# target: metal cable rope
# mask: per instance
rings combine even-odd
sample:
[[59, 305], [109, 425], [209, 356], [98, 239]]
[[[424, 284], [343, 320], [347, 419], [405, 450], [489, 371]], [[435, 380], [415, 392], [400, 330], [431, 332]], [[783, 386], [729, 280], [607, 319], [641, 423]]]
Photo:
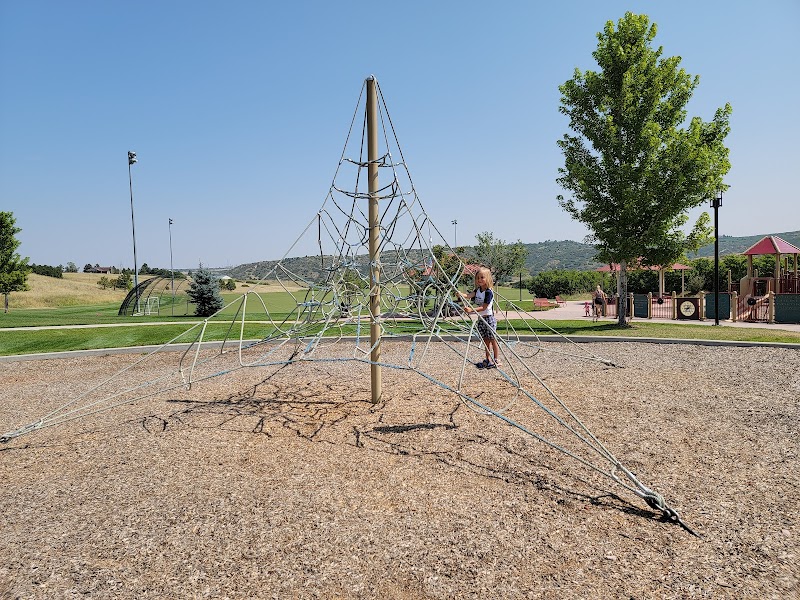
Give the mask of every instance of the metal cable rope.
[[[245, 368], [284, 367], [300, 360], [324, 362], [355, 361], [411, 371], [461, 399], [468, 407], [497, 418], [620, 485], [683, 526], [676, 512], [667, 506], [662, 496], [643, 485], [599, 440], [533, 368], [516, 348], [533, 349], [533, 357], [543, 348], [522, 341], [514, 325], [507, 337], [498, 336], [504, 367], [497, 369], [499, 380], [510, 387], [513, 395], [503, 408], [494, 408], [465, 392], [465, 374], [470, 354], [483, 346], [475, 330], [479, 321], [454, 311], [452, 297], [459, 293], [457, 283], [467, 267], [460, 258], [452, 276], [443, 267], [432, 248], [433, 231], [444, 242], [442, 246], [455, 254], [428, 215], [418, 197], [382, 93], [378, 85], [380, 119], [386, 151], [378, 160], [364, 161], [365, 128], [363, 124], [357, 160], [346, 156], [364, 92], [362, 88], [341, 155], [323, 204], [279, 261], [261, 277], [261, 283], [273, 276], [295, 305], [283, 318], [274, 319], [258, 291], [248, 291], [216, 313], [42, 418], [0, 437], [2, 443], [32, 431], [84, 417], [180, 388], [190, 389], [194, 382], [207, 381]], [[361, 171], [373, 164], [392, 174], [388, 183], [377, 190], [384, 205], [380, 222], [381, 251], [393, 259], [391, 267], [381, 259], [365, 263], [358, 258], [369, 237], [367, 218], [359, 201], [376, 196], [359, 190]], [[182, 354], [176, 370], [91, 401], [90, 396], [135, 367], [195, 332], [194, 338]], [[504, 414], [522, 397], [562, 428], [569, 438], [609, 465], [607, 469]], [[362, 339], [371, 322], [379, 323], [382, 334], [390, 339], [410, 331], [413, 339], [405, 366], [368, 359], [374, 347], [362, 348]], [[315, 224], [323, 278], [319, 281], [299, 275], [286, 265], [286, 258]], [[433, 343], [460, 358], [459, 372], [454, 386], [424, 371], [425, 359]], [[380, 314], [372, 314], [367, 298], [371, 284], [363, 268], [375, 267], [388, 274], [383, 285], [392, 290], [389, 296], [393, 315], [381, 307]], [[218, 352], [204, 358], [201, 353], [208, 345], [208, 322], [239, 301]], [[255, 343], [244, 339], [249, 296], [255, 295], [268, 320], [269, 332]], [[340, 357], [317, 356], [318, 349], [333, 346], [354, 342], [351, 355]], [[344, 164], [355, 166], [355, 187], [348, 189], [337, 185], [337, 179]], [[236, 351], [237, 365], [206, 372], [219, 357]], [[522, 382], [522, 377], [529, 377], [544, 389], [547, 400], [534, 396]], [[587, 352], [561, 353], [615, 367], [612, 362]], [[428, 284], [421, 286], [411, 279], [413, 269], [428, 270]], [[296, 346], [287, 359], [276, 354], [290, 344]], [[289, 289], [299, 285], [305, 290], [302, 298]], [[392, 148], [397, 150], [401, 161], [392, 160]], [[265, 351], [248, 359], [245, 352]], [[515, 310], [522, 309], [496, 295]], [[335, 252], [325, 255], [326, 247], [335, 248]], [[405, 191], [401, 182], [407, 182], [411, 189]], [[347, 207], [341, 197], [351, 200]], [[347, 334], [354, 326], [355, 336]], [[169, 383], [177, 375], [179, 382]]]

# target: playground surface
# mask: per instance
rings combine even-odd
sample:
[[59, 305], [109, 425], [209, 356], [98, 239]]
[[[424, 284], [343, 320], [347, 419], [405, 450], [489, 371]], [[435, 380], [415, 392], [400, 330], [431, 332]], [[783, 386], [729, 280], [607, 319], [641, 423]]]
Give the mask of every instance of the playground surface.
[[[470, 410], [455, 396], [404, 370], [385, 369], [383, 403], [369, 404], [369, 366], [361, 363], [304, 363], [265, 373], [256, 369], [163, 394], [19, 438], [0, 447], [1, 508], [4, 522], [0, 542], [0, 597], [178, 598], [182, 597], [273, 598], [789, 598], [797, 595], [800, 509], [799, 356], [795, 349], [658, 345], [631, 342], [580, 345], [621, 365], [622, 369], [578, 361], [544, 350], [529, 359], [541, 376], [628, 467], [667, 499], [702, 539], [661, 518], [638, 499], [563, 454], [522, 435], [499, 420]], [[137, 358], [121, 354], [0, 364], [0, 431], [48, 412]], [[496, 380], [500, 374], [472, 369], [466, 373], [472, 393], [489, 403], [506, 404]], [[425, 367], [441, 378], [462, 366], [441, 358], [433, 347]], [[407, 348], [386, 343], [386, 357], [401, 365]], [[137, 376], [156, 377], [168, 368], [163, 360]], [[549, 420], [538, 417], [536, 429], [557, 436]], [[530, 408], [518, 399], [508, 411], [515, 418]]]

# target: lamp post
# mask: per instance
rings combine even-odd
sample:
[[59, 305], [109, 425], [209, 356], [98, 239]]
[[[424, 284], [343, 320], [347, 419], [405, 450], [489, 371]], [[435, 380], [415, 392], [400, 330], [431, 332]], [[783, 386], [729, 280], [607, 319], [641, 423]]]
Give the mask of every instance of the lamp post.
[[712, 200], [712, 206], [714, 210], [714, 221], [715, 241], [714, 252], [715, 256], [714, 265], [714, 285], [715, 319], [714, 325], [719, 326], [719, 251], [718, 218], [718, 210], [722, 203], [722, 191], [718, 190]]
[[454, 244], [453, 249], [455, 250], [457, 247], [457, 219], [455, 219], [451, 221], [451, 223], [454, 227]]
[[169, 235], [170, 257], [171, 283], [172, 305], [172, 314], [174, 317], [174, 305], [175, 301], [174, 282], [173, 258], [172, 247], [171, 226], [173, 223], [173, 219], [169, 217]]
[[137, 162], [136, 152], [128, 151], [129, 181], [131, 208], [131, 218], [132, 222], [133, 244], [134, 268], [134, 288], [136, 296], [135, 309], [136, 313], [140, 312], [139, 302], [138, 279], [138, 268], [136, 255], [135, 230], [132, 184], [131, 166]]

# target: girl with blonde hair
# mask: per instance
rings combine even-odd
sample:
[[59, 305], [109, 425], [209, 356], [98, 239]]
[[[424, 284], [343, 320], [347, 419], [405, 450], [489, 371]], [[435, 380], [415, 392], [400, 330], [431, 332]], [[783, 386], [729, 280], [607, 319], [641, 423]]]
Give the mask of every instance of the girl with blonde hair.
[[477, 328], [484, 343], [485, 355], [485, 360], [476, 364], [477, 368], [496, 368], [499, 364], [499, 348], [496, 337], [496, 320], [493, 313], [494, 294], [493, 289], [493, 280], [491, 272], [487, 267], [481, 267], [475, 274], [475, 289], [468, 294], [459, 293], [463, 299], [474, 301], [475, 307], [465, 304], [465, 312], [478, 315]]

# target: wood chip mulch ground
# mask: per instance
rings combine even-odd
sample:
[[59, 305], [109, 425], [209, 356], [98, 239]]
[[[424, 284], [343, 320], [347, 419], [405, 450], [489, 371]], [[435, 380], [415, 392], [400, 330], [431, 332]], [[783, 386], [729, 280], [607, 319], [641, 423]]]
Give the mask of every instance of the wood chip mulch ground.
[[[660, 493], [702, 539], [663, 519], [639, 498], [580, 462], [594, 459], [578, 439], [507, 382], [499, 370], [480, 370], [457, 359], [443, 343], [417, 349], [412, 359], [430, 379], [405, 369], [383, 368], [383, 401], [371, 404], [369, 364], [353, 361], [310, 362], [242, 369], [227, 355], [198, 367], [193, 377], [209, 377], [186, 390], [172, 371], [180, 355], [167, 353], [136, 365], [139, 355], [115, 355], [0, 364], [0, 434], [35, 420], [75, 398], [114, 408], [16, 438], [0, 447], [0, 598], [637, 598], [797, 598], [800, 593], [800, 461], [800, 354], [797, 350], [632, 343], [546, 344], [540, 353], [519, 348], [536, 377], [510, 359], [526, 389], [538, 400], [552, 390], [617, 458], [644, 483]], [[430, 378], [457, 388], [575, 454], [570, 457], [494, 417], [482, 414]], [[408, 364], [408, 344], [385, 343], [383, 361], [397, 365]], [[607, 357], [620, 367], [572, 357], [572, 352]], [[85, 392], [127, 367], [131, 367], [95, 392]], [[318, 357], [337, 356], [339, 347], [318, 349]]]

